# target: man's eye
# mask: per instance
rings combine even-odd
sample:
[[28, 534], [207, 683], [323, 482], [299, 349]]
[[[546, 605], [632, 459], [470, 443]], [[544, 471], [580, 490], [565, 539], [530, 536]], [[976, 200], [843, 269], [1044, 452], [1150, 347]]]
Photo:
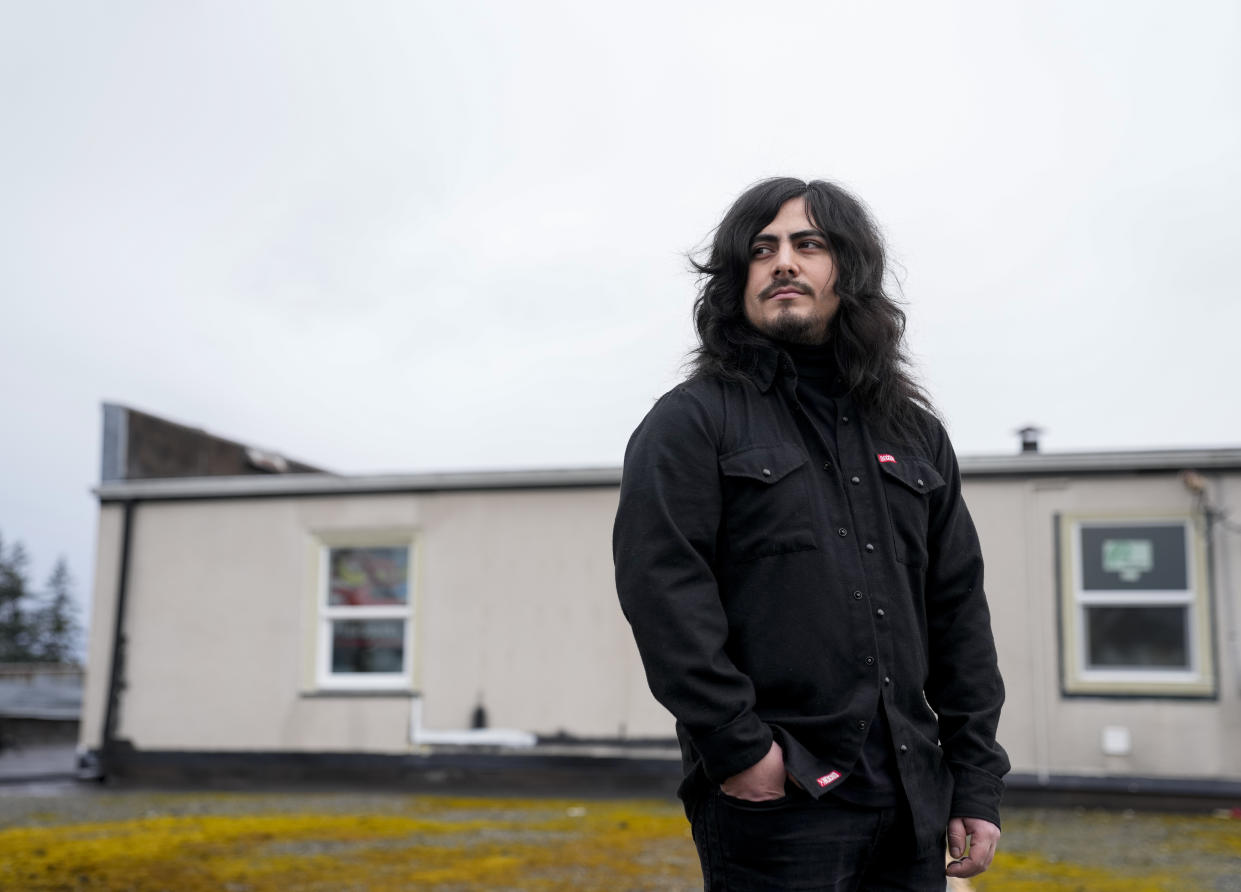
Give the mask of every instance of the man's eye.
[[751, 248], [751, 255], [757, 257], [771, 252], [771, 247], [764, 245], [758, 245]]
[[800, 243], [800, 245], [803, 249], [823, 249], [823, 244], [816, 240], [806, 240]]

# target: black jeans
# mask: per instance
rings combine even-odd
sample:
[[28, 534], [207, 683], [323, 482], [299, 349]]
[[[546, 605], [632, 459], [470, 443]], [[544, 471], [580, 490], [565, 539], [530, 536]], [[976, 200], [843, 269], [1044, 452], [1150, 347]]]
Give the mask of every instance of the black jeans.
[[789, 784], [789, 793], [781, 799], [758, 803], [728, 797], [716, 788], [699, 796], [691, 808], [691, 827], [700, 858], [707, 892], [759, 892], [763, 890], [818, 890], [822, 892], [944, 892], [946, 885], [944, 848], [917, 851], [908, 805], [877, 809], [854, 805], [829, 795], [818, 801]]

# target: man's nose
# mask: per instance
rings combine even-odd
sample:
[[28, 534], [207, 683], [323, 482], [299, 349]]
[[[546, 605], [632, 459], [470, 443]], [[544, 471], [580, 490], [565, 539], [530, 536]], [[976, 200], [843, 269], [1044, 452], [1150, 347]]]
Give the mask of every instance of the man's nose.
[[791, 277], [797, 274], [796, 258], [790, 244], [782, 244], [778, 247], [773, 271], [775, 276], [786, 276]]

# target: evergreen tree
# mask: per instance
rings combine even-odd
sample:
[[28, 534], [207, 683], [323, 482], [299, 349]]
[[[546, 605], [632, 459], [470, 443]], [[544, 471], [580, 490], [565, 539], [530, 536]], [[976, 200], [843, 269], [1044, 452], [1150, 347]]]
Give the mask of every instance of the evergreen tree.
[[36, 640], [32, 649], [37, 660], [42, 662], [69, 663], [75, 660], [80, 629], [76, 614], [76, 604], [72, 596], [72, 579], [66, 560], [62, 557], [57, 560], [48, 581], [44, 604], [38, 611], [33, 627], [36, 632]]
[[16, 663], [35, 662], [64, 663], [75, 661], [81, 628], [77, 613], [78, 607], [72, 595], [73, 581], [65, 558], [59, 558], [47, 582], [47, 590], [40, 599], [30, 588], [27, 576], [28, 556], [20, 541], [7, 548], [0, 537], [0, 663]]
[[28, 557], [20, 542], [6, 549], [2, 538], [0, 538], [0, 662], [29, 662], [32, 658], [32, 631], [26, 603], [29, 597], [26, 569]]

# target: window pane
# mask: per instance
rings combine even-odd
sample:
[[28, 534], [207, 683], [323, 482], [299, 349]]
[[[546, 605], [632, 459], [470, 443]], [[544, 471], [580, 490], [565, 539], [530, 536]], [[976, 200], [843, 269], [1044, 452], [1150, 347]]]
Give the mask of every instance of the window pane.
[[1190, 669], [1187, 641], [1188, 608], [1181, 606], [1129, 606], [1125, 607], [1093, 606], [1085, 609], [1088, 641], [1088, 664], [1090, 668], [1165, 668]]
[[332, 622], [332, 673], [401, 673], [403, 669], [404, 635], [405, 620], [339, 620]]
[[1188, 589], [1188, 578], [1185, 524], [1083, 525], [1081, 529], [1081, 547], [1083, 587], [1087, 591], [1150, 590], [1178, 591]]
[[409, 549], [405, 547], [371, 547], [367, 548], [331, 548], [329, 555], [329, 606], [390, 605], [402, 605], [408, 602], [408, 575]]

